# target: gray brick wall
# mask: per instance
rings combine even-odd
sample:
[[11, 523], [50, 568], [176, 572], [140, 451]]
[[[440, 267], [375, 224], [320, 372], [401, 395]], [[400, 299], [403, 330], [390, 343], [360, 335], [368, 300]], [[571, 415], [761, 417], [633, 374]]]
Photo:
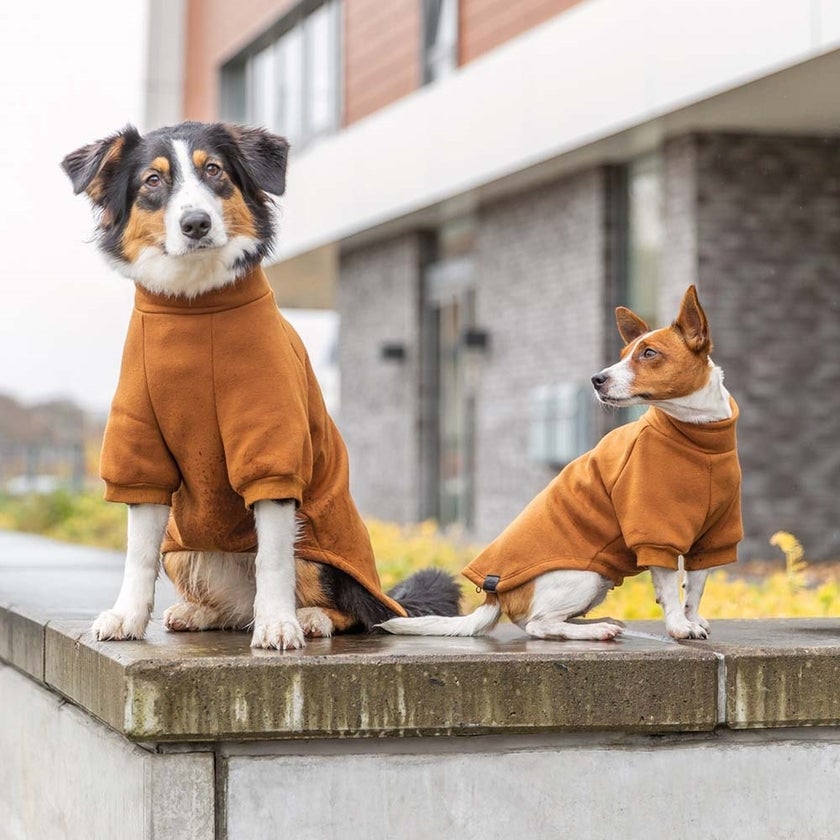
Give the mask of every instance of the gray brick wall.
[[[339, 336], [339, 364], [341, 372], [341, 404], [339, 426], [348, 447], [351, 472], [351, 489], [358, 507], [365, 514], [400, 522], [416, 521], [419, 509], [418, 488], [419, 445], [417, 431], [419, 420], [419, 290], [420, 240], [417, 235], [408, 235], [365, 247], [341, 255], [337, 305], [341, 316]], [[385, 342], [403, 343], [406, 349], [405, 361], [383, 360], [379, 353]]]
[[491, 350], [481, 364], [476, 430], [477, 493], [475, 517], [476, 534], [479, 539], [492, 539], [554, 475], [554, 471], [527, 459], [531, 389], [565, 379], [585, 380], [603, 366], [606, 253], [605, 206], [606, 170], [586, 171], [481, 209], [476, 251], [478, 283], [477, 322], [490, 333]]
[[[727, 383], [741, 405], [740, 447], [744, 476], [745, 541], [740, 555], [746, 558], [778, 556], [766, 541], [779, 528], [797, 533], [812, 560], [840, 556], [840, 410], [840, 139], [721, 135], [689, 135], [665, 143], [665, 253], [659, 310], [662, 324], [671, 320], [686, 285], [696, 282], [712, 322], [716, 358], [726, 372]], [[584, 380], [605, 363], [615, 295], [611, 278], [610, 170], [599, 167], [488, 205], [480, 209], [475, 258], [477, 267], [477, 324], [490, 333], [490, 349], [477, 362], [475, 536], [482, 541], [494, 537], [553, 476], [552, 470], [527, 459], [531, 392], [537, 386], [565, 379]], [[412, 234], [343, 254], [340, 279], [342, 399], [340, 425], [350, 448], [353, 490], [363, 511], [402, 522], [420, 515], [419, 295], [420, 237]], [[382, 341], [403, 340], [408, 354], [405, 362], [385, 362], [378, 356]]]
[[[682, 288], [695, 277], [710, 318], [716, 347], [713, 357], [726, 371], [726, 383], [741, 406], [739, 441], [744, 478], [743, 494], [746, 536], [741, 557], [779, 556], [766, 542], [775, 530], [790, 530], [802, 540], [808, 557], [816, 559], [840, 557], [840, 281], [840, 139], [782, 136], [698, 135], [665, 146], [671, 180], [666, 192], [675, 199], [668, 222], [676, 230], [685, 224], [687, 245], [677, 237], [670, 243], [674, 283]], [[689, 189], [692, 161], [695, 168], [694, 197]], [[692, 214], [695, 242], [691, 243]]]

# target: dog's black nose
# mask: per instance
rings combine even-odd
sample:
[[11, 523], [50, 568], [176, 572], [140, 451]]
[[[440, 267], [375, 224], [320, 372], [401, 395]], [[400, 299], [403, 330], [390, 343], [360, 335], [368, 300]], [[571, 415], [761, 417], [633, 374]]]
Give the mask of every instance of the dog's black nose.
[[600, 389], [608, 380], [608, 375], [602, 371], [599, 373], [592, 376], [591, 379], [593, 385], [596, 389]]
[[211, 225], [211, 220], [207, 211], [188, 211], [183, 215], [180, 222], [180, 227], [183, 234], [189, 238], [196, 240], [200, 239], [210, 231]]

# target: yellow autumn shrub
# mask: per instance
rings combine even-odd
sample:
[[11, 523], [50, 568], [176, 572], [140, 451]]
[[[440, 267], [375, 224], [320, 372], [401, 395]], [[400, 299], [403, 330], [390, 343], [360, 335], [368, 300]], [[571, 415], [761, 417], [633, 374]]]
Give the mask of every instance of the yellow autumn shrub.
[[[816, 616], [840, 616], [840, 565], [833, 565], [834, 573], [824, 570], [817, 576], [805, 561], [803, 548], [792, 534], [777, 531], [769, 541], [784, 554], [785, 564], [760, 574], [743, 575], [738, 565], [710, 573], [702, 605], [702, 612], [708, 619]], [[82, 544], [121, 549], [125, 544], [125, 506], [106, 503], [95, 493], [75, 495], [60, 491], [46, 496], [0, 497], [0, 528], [27, 531]], [[376, 520], [367, 520], [383, 586], [387, 589], [420, 568], [435, 567], [450, 571], [459, 581], [463, 594], [462, 609], [468, 612], [483, 601], [483, 595], [459, 574], [482, 546], [471, 543], [456, 531], [441, 533], [433, 521], [404, 526]], [[608, 595], [604, 603], [592, 613], [593, 617], [608, 615], [625, 620], [661, 618], [649, 574], [642, 574], [627, 580]]]

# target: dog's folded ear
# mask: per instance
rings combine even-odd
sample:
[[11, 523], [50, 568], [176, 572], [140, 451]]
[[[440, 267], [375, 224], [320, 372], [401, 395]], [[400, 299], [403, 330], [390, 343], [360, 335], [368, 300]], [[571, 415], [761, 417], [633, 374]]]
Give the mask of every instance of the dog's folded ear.
[[248, 174], [259, 189], [275, 195], [282, 195], [285, 190], [285, 178], [289, 144], [284, 138], [259, 128], [254, 128], [233, 124], [228, 124], [224, 126], [234, 139], [238, 147]]
[[650, 328], [645, 321], [629, 309], [622, 306], [616, 307], [616, 321], [618, 330], [625, 344], [629, 344], [645, 333], [650, 332]]
[[120, 161], [127, 150], [139, 141], [140, 136], [136, 128], [128, 124], [122, 131], [100, 140], [82, 147], [67, 155], [62, 161], [61, 166], [70, 179], [75, 193], [85, 192], [96, 205], [103, 205], [106, 192], [106, 186], [110, 176], [116, 172]]

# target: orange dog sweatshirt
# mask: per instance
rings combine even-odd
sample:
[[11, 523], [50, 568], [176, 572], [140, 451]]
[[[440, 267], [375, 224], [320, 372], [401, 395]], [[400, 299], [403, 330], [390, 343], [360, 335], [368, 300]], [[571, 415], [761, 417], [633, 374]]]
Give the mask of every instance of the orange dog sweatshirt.
[[476, 585], [488, 591], [508, 591], [548, 571], [567, 569], [596, 571], [619, 586], [625, 577], [637, 574], [651, 565], [677, 569], [678, 555], [684, 555], [686, 570], [697, 570], [735, 562], [737, 544], [743, 537], [740, 502], [741, 473], [737, 455], [735, 429], [739, 409], [732, 399], [732, 418], [707, 424], [683, 423], [652, 406], [640, 420], [608, 432], [594, 449], [570, 463], [462, 573]]
[[256, 551], [257, 538], [251, 506], [261, 499], [295, 499], [300, 532], [295, 554], [303, 559], [330, 564], [349, 574], [398, 615], [405, 616], [404, 608], [383, 593], [366, 528], [350, 495], [348, 461], [344, 442], [329, 416], [302, 341], [279, 311], [263, 271], [258, 267], [232, 285], [189, 299], [156, 295], [138, 286], [124, 351], [119, 382], [107, 424], [101, 459], [101, 474], [106, 483], [106, 500], [125, 503], [153, 503], [173, 506], [162, 551], [192, 550], [244, 552]]

